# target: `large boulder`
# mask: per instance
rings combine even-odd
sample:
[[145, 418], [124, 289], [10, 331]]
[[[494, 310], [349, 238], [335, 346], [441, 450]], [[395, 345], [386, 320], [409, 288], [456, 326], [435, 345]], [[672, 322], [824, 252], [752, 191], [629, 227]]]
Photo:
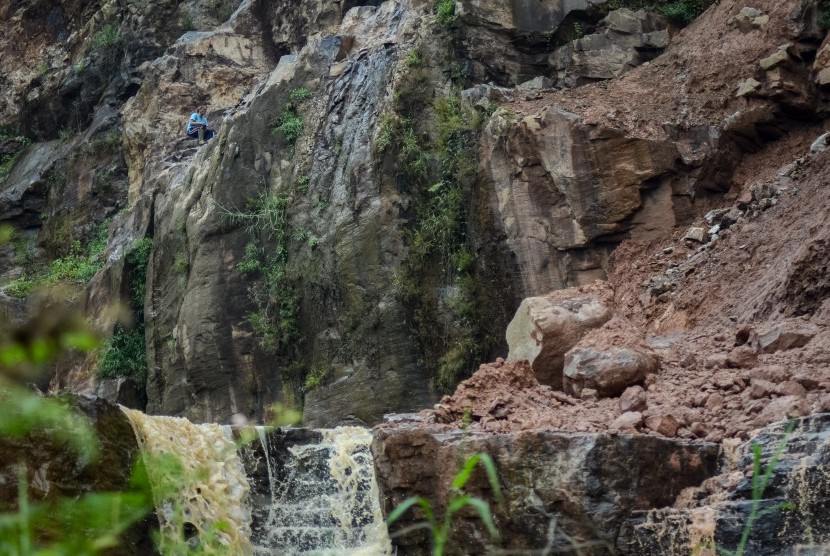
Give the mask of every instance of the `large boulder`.
[[[721, 474], [703, 483], [700, 488], [691, 489], [671, 507], [649, 511], [635, 511], [622, 528], [617, 545], [620, 555], [643, 556], [669, 554], [684, 554], [704, 546], [732, 551], [738, 547], [745, 532], [750, 532], [744, 543], [745, 554], [772, 556], [787, 554], [825, 554], [830, 543], [830, 517], [828, 513], [830, 486], [827, 480], [830, 452], [827, 448], [830, 437], [830, 414], [820, 414], [797, 420], [791, 424], [780, 422], [767, 427], [751, 440], [732, 448], [734, 455], [725, 459]], [[753, 475], [752, 468], [760, 469], [761, 475]], [[756, 489], [755, 484], [765, 485], [763, 489]]]
[[559, 48], [550, 55], [550, 62], [560, 86], [573, 86], [595, 81], [614, 78], [655, 57], [669, 44], [668, 22], [664, 17], [641, 10], [635, 11], [624, 8], [610, 13], [599, 25], [596, 33], [579, 38]]
[[590, 330], [601, 326], [612, 317], [613, 292], [606, 282], [597, 281], [589, 286], [556, 291], [542, 297], [525, 298], [507, 328], [506, 335], [509, 348], [508, 360], [528, 359], [539, 382], [557, 388], [561, 388], [565, 354], [572, 347]]
[[[501, 534], [502, 540], [494, 547], [483, 533], [481, 523], [474, 511], [456, 513], [449, 543], [453, 554], [483, 554], [494, 548], [536, 550], [552, 544], [553, 553], [569, 551], [574, 544], [586, 547], [580, 554], [609, 554], [620, 527], [632, 510], [667, 507], [684, 488], [695, 485], [714, 474], [717, 469], [719, 446], [709, 443], [670, 440], [651, 436], [574, 433], [537, 430], [506, 434], [445, 433], [431, 432], [422, 426], [408, 424], [376, 429], [372, 445], [382, 509], [387, 514], [409, 496], [427, 496], [438, 515], [443, 515], [458, 464], [474, 453], [489, 453], [495, 464], [505, 499], [503, 505], [497, 506], [484, 473], [477, 469], [463, 490], [489, 502], [496, 526]], [[417, 531], [395, 539], [399, 554], [427, 554], [429, 542], [426, 536]], [[391, 528], [392, 535], [421, 520], [417, 513], [409, 512]]]
[[641, 384], [649, 374], [657, 372], [659, 365], [659, 358], [645, 343], [632, 324], [621, 317], [615, 317], [600, 328], [589, 332], [580, 342], [566, 353], [564, 369], [564, 390], [579, 398], [584, 388], [595, 389], [600, 397], [618, 396], [630, 386]]

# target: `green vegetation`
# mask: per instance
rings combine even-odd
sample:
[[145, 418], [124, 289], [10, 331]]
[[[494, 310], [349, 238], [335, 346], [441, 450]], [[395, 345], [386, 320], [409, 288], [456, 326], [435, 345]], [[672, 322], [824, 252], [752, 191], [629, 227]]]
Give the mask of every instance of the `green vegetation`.
[[318, 388], [324, 384], [329, 380], [331, 373], [331, 369], [323, 366], [312, 367], [312, 368], [306, 376], [303, 387], [303, 391], [307, 392]]
[[[75, 457], [86, 466], [97, 461], [99, 450], [98, 440], [89, 422], [75, 411], [64, 399], [40, 396], [26, 384], [36, 381], [50, 363], [67, 351], [88, 352], [96, 348], [97, 340], [81, 315], [72, 312], [68, 304], [54, 300], [39, 308], [29, 323], [18, 329], [13, 326], [0, 327], [0, 406], [0, 438], [21, 438], [25, 442], [35, 442], [40, 438], [51, 438], [64, 447], [65, 457]], [[94, 555], [103, 553], [118, 544], [120, 534], [152, 509], [147, 482], [141, 482], [139, 474], [134, 475], [135, 489], [128, 492], [91, 493], [69, 498], [51, 495], [48, 500], [32, 501], [29, 494], [29, 479], [25, 460], [19, 465], [16, 507], [6, 508], [0, 515], [0, 553], [20, 555]], [[4, 232], [0, 234], [0, 243], [7, 241], [9, 235]]]
[[121, 37], [118, 29], [114, 26], [110, 24], [107, 24], [90, 39], [90, 45], [93, 50], [101, 50], [110, 48], [121, 43]]
[[180, 253], [176, 255], [173, 266], [174, 271], [178, 274], [184, 275], [188, 273], [189, 267], [189, 262], [187, 254], [183, 253]]
[[602, 14], [622, 8], [628, 8], [635, 11], [641, 9], [661, 14], [677, 25], [684, 26], [689, 24], [713, 4], [714, 0], [612, 0], [599, 7]]
[[[404, 302], [413, 312], [413, 321], [424, 352], [424, 365], [437, 369], [434, 378], [435, 387], [449, 391], [476, 367], [490, 340], [483, 333], [478, 301], [479, 293], [475, 275], [475, 257], [467, 242], [467, 211], [465, 193], [475, 187], [477, 172], [475, 164], [478, 135], [482, 120], [481, 115], [462, 101], [458, 89], [453, 89], [449, 94], [439, 97], [428, 106], [403, 106], [401, 112], [387, 114], [381, 118], [375, 142], [375, 152], [394, 157], [410, 188], [413, 214], [412, 225], [408, 235], [409, 251], [403, 274], [397, 282]], [[401, 102], [411, 97], [406, 93], [400, 95]], [[433, 116], [428, 121], [423, 116], [424, 112]], [[439, 297], [438, 291], [447, 292]]]
[[239, 5], [239, 0], [213, 0], [209, 7], [210, 10], [214, 15], [218, 21], [223, 22], [227, 21]]
[[310, 179], [308, 175], [301, 175], [297, 178], [296, 185], [297, 183], [297, 188], [300, 193], [304, 195], [308, 192], [310, 183]]
[[258, 309], [248, 316], [248, 321], [258, 339], [259, 346], [267, 351], [274, 353], [286, 347], [299, 337], [297, 318], [299, 310], [299, 299], [287, 272], [289, 241], [293, 238], [287, 223], [287, 209], [290, 199], [285, 195], [263, 195], [250, 203], [246, 211], [226, 211], [226, 215], [232, 223], [245, 226], [249, 236], [260, 239], [263, 243], [274, 244], [269, 250], [259, 249], [253, 242], [246, 245], [246, 254], [236, 267], [241, 271], [261, 273], [262, 279], [255, 282], [249, 289], [249, 294]]
[[455, 8], [455, 0], [433, 0], [433, 8], [438, 21], [441, 25], [448, 26], [452, 25], [456, 17]]
[[818, 22], [821, 29], [826, 30], [830, 29], [830, 1], [826, 0], [818, 0], [817, 5], [817, 10]]
[[277, 124], [273, 129], [273, 134], [280, 134], [286, 142], [292, 145], [299, 139], [304, 129], [304, 123], [301, 117], [299, 117], [290, 105], [286, 105], [282, 114]]
[[147, 368], [145, 335], [143, 327], [127, 330], [119, 325], [112, 338], [104, 343], [98, 369], [98, 375], [105, 378], [114, 378], [124, 376], [134, 378], [138, 384], [143, 384], [146, 380]]
[[294, 145], [302, 134], [304, 129], [304, 122], [299, 113], [299, 105], [311, 96], [310, 91], [304, 87], [300, 87], [291, 90], [289, 94], [289, 101], [284, 105], [283, 110], [276, 124], [272, 129], [272, 135], [281, 135], [288, 145]]
[[422, 59], [420, 54], [417, 49], [413, 49], [408, 52], [406, 59], [407, 66], [412, 67], [417, 67], [421, 65]]
[[19, 278], [6, 287], [6, 294], [18, 297], [26, 297], [36, 289], [63, 283], [78, 285], [85, 285], [100, 269], [103, 263], [102, 255], [106, 247], [108, 232], [108, 222], [104, 222], [98, 228], [91, 240], [85, 245], [76, 240], [72, 243], [69, 253], [65, 256], [53, 260], [48, 267], [39, 272]]
[[685, 26], [695, 19], [704, 11], [705, 7], [701, 0], [673, 0], [664, 4], [658, 8], [658, 12], [665, 16], [672, 21]]
[[302, 102], [311, 97], [311, 93], [306, 87], [301, 87], [290, 90], [289, 97], [292, 102], [297, 103]]
[[762, 473], [761, 464], [761, 446], [753, 442], [752, 503], [750, 513], [744, 526], [738, 546], [734, 552], [721, 548], [718, 552], [732, 556], [744, 556], [755, 519], [769, 513], [792, 509], [792, 503], [787, 503], [761, 511], [760, 506], [764, 492], [769, 484], [772, 475], [795, 427], [796, 421], [792, 420], [788, 423], [785, 433], [768, 462]]
[[132, 377], [140, 386], [146, 382], [147, 374], [144, 310], [146, 291], [146, 270], [152, 249], [152, 238], [143, 238], [134, 242], [126, 257], [127, 273], [131, 293], [130, 306], [133, 316], [132, 328], [117, 324], [113, 336], [105, 342], [102, 348], [97, 373], [103, 378]]
[[111, 130], [97, 136], [86, 144], [84, 148], [87, 154], [94, 154], [109, 151], [113, 151], [119, 148], [121, 144], [121, 133], [116, 130]]
[[389, 526], [399, 519], [413, 506], [419, 507], [426, 522], [404, 530], [406, 532], [421, 528], [429, 528], [432, 538], [433, 556], [443, 556], [452, 531], [452, 523], [454, 515], [465, 508], [470, 507], [475, 510], [491, 537], [496, 540], [501, 536], [495, 526], [488, 503], [481, 499], [465, 494], [463, 489], [479, 463], [484, 467], [491, 488], [497, 501], [502, 503], [502, 496], [496, 468], [489, 455], [482, 453], [478, 453], [467, 458], [460, 470], [453, 479], [448, 496], [446, 512], [443, 517], [437, 515], [430, 501], [423, 497], [411, 497], [405, 500], [392, 511], [386, 520]]
[[0, 179], [4, 179], [9, 174], [13, 168], [23, 150], [32, 143], [31, 139], [22, 135], [18, 126], [12, 126], [0, 125], [0, 140], [18, 142], [18, 149], [14, 152], [0, 157]]

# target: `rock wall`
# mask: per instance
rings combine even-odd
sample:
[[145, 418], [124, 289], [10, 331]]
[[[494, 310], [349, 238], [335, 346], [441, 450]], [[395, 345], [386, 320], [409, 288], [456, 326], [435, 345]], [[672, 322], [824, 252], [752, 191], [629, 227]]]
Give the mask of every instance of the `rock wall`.
[[[450, 485], [464, 459], [475, 453], [488, 453], [496, 465], [504, 497], [503, 505], [498, 506], [483, 471], [476, 472], [463, 492], [486, 499], [490, 504], [495, 524], [502, 536], [501, 542], [489, 542], [482, 531], [477, 513], [469, 512], [457, 513], [448, 547], [451, 554], [483, 553], [491, 549], [538, 549], [543, 546], [556, 551], [578, 550], [585, 554], [605, 554], [613, 552], [616, 537], [626, 518], [634, 510], [669, 506], [684, 487], [695, 485], [717, 472], [719, 446], [708, 443], [681, 442], [642, 436], [571, 433], [539, 430], [508, 434], [484, 435], [474, 433], [430, 431], [416, 421], [376, 429], [373, 447], [382, 507], [387, 514], [409, 496], [426, 496], [438, 515], [443, 515], [447, 507]], [[429, 540], [427, 534], [417, 532], [395, 539], [400, 554], [428, 554]], [[422, 518], [415, 512], [392, 525], [391, 535]]]

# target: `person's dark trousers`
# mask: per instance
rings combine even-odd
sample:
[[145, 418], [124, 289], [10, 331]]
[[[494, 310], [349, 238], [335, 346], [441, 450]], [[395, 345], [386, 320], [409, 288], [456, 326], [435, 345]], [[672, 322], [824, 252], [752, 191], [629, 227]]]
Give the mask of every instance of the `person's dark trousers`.
[[197, 138], [201, 141], [206, 141], [210, 139], [214, 136], [214, 130], [210, 129], [204, 131], [201, 138], [200, 135], [200, 131], [202, 131], [202, 128], [194, 128], [191, 132], [187, 133], [188, 137], [196, 139]]

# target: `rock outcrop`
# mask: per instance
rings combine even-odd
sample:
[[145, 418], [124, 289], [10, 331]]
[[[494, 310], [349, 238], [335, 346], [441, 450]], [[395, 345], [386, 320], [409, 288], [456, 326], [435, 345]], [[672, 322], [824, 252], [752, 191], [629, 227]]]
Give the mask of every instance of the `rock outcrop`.
[[[622, 528], [618, 542], [619, 553], [632, 555], [685, 553], [690, 550], [716, 550], [720, 547], [736, 547], [742, 543], [746, 553], [766, 555], [811, 553], [825, 551], [830, 540], [830, 532], [824, 513], [830, 490], [826, 469], [828, 465], [828, 433], [830, 429], [830, 416], [823, 414], [793, 421], [791, 425], [780, 423], [766, 428], [752, 440], [734, 448], [735, 453], [720, 474], [707, 480], [698, 488], [691, 488], [680, 497], [673, 507], [647, 512], [635, 512]], [[755, 456], [755, 446], [760, 447], [759, 458]], [[750, 472], [755, 467], [757, 474]], [[745, 540], [741, 537], [748, 532]]]
[[[709, 443], [680, 442], [641, 436], [572, 433], [541, 430], [497, 435], [456, 432], [432, 432], [414, 424], [402, 424], [389, 428], [377, 428], [372, 446], [383, 508], [387, 513], [408, 496], [419, 495], [428, 497], [434, 510], [443, 516], [449, 490], [458, 462], [475, 453], [488, 453], [495, 463], [504, 495], [504, 505], [497, 506], [483, 471], [476, 471], [464, 491], [489, 501], [495, 524], [501, 534], [501, 542], [491, 544], [481, 533], [476, 514], [458, 513], [453, 524], [449, 545], [454, 553], [485, 553], [489, 548], [534, 549], [544, 546], [563, 551], [577, 547], [589, 554], [605, 554], [613, 550], [615, 540], [627, 517], [636, 509], [668, 507], [683, 489], [710, 477], [716, 472], [719, 447]], [[425, 536], [415, 533], [396, 539], [399, 554], [425, 554], [429, 543]], [[392, 527], [392, 533], [418, 521], [418, 514], [409, 514]]]

